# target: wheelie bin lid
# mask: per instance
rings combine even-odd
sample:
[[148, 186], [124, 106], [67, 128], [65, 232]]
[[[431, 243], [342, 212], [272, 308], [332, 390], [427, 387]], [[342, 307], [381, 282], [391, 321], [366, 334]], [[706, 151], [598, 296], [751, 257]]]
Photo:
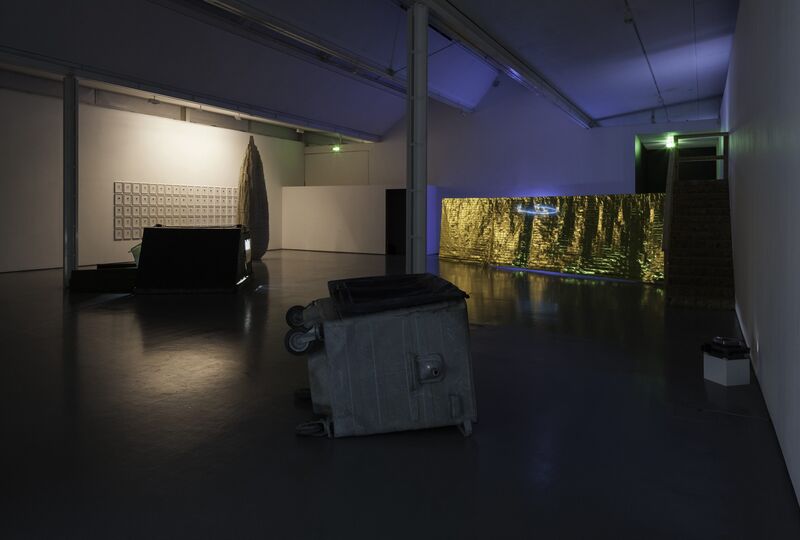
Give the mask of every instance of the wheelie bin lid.
[[466, 293], [448, 281], [429, 273], [366, 277], [328, 281], [328, 287], [330, 296], [341, 315], [360, 315], [441, 302], [462, 300], [469, 297]]

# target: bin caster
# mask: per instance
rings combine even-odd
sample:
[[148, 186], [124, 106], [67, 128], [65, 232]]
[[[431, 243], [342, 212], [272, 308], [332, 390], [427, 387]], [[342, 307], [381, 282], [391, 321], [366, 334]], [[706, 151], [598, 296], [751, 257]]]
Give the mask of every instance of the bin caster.
[[285, 319], [288, 325], [292, 328], [298, 328], [304, 326], [304, 321], [303, 314], [305, 307], [298, 305], [296, 305], [289, 308], [286, 313]]
[[312, 343], [316, 338], [314, 331], [301, 328], [292, 328], [285, 334], [285, 345], [287, 350], [291, 353], [297, 355], [301, 355], [308, 351]]

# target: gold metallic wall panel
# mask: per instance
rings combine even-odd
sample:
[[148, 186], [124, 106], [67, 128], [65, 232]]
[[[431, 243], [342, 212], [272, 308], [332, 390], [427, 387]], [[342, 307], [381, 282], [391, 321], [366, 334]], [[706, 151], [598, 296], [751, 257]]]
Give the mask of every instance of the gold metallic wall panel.
[[443, 200], [440, 245], [440, 258], [568, 273], [627, 279], [648, 282], [664, 281], [664, 258], [662, 248], [663, 224], [663, 193], [629, 195], [536, 197], [532, 198], [471, 198]]

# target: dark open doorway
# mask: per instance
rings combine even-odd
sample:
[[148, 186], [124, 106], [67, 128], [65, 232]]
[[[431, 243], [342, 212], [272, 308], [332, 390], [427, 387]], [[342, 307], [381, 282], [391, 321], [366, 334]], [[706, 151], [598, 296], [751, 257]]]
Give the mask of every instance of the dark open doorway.
[[[651, 134], [637, 136], [635, 142], [635, 187], [636, 193], [665, 193], [669, 168], [670, 155], [674, 150], [667, 147], [667, 141], [672, 138], [671, 134]], [[712, 161], [698, 161], [681, 164], [681, 177], [694, 180], [709, 180], [717, 178], [717, 164]], [[712, 156], [717, 154], [717, 149], [714, 145], [681, 144], [680, 152], [681, 158], [703, 156]]]
[[406, 241], [405, 221], [406, 211], [406, 189], [386, 189], [386, 220], [385, 224], [386, 242], [386, 255], [405, 255]]

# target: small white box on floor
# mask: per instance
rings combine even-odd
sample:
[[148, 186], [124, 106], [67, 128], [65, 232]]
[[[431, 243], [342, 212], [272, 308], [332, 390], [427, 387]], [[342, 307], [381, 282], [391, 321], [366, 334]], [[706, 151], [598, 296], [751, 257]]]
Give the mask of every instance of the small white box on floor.
[[704, 351], [704, 378], [710, 381], [726, 386], [730, 386], [745, 385], [750, 383], [750, 361], [748, 357], [731, 359], [718, 357]]

